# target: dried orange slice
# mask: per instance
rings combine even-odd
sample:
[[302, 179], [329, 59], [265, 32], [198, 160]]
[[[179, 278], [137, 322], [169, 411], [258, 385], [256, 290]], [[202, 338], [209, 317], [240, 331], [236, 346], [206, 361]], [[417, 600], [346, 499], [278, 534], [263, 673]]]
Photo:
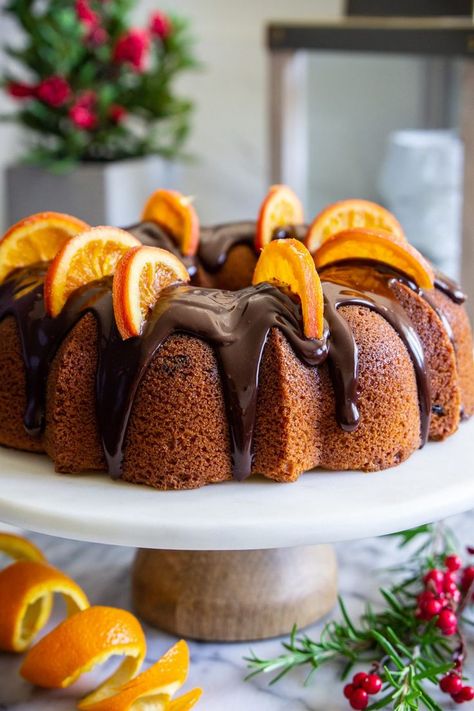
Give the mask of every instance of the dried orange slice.
[[42, 562], [23, 560], [12, 564], [0, 572], [0, 650], [20, 652], [28, 648], [35, 637], [48, 621], [51, 612], [53, 593], [60, 593], [66, 599], [68, 616], [89, 606], [88, 599], [80, 587], [71, 579], [58, 570]]
[[8, 556], [14, 560], [28, 560], [40, 562], [45, 562], [45, 557], [41, 551], [30, 541], [18, 535], [5, 532], [0, 532], [0, 552]]
[[118, 228], [110, 227], [96, 227], [83, 232], [67, 242], [58, 253], [49, 267], [45, 280], [44, 293], [46, 311], [53, 316], [57, 316], [73, 291], [85, 284], [112, 274], [119, 260], [127, 250], [140, 245], [140, 241], [127, 232]]
[[356, 199], [348, 199], [331, 204], [316, 216], [309, 229], [305, 241], [306, 246], [313, 253], [321, 246], [326, 239], [339, 232], [354, 228], [371, 229], [392, 234], [401, 239], [405, 239], [403, 229], [395, 216], [383, 207], [368, 200]]
[[78, 703], [78, 708], [90, 711], [126, 711], [148, 707], [161, 708], [160, 702], [165, 705], [176, 692], [185, 683], [189, 669], [189, 651], [187, 643], [181, 640], [169, 650], [162, 658], [146, 671], [127, 682], [112, 696], [93, 700], [94, 693]]
[[353, 259], [360, 259], [381, 262], [402, 272], [414, 281], [422, 289], [432, 289], [434, 285], [434, 273], [432, 267], [418, 251], [403, 239], [383, 232], [359, 229], [352, 229], [334, 235], [326, 240], [313, 256], [317, 268], [322, 268], [333, 263]]
[[142, 215], [142, 220], [155, 222], [169, 232], [179, 247], [182, 254], [188, 257], [196, 254], [199, 242], [199, 219], [189, 197], [183, 196], [180, 192], [173, 190], [160, 190], [154, 192], [147, 200]]
[[65, 241], [90, 227], [80, 219], [66, 214], [54, 212], [42, 212], [30, 216], [18, 222], [9, 229], [0, 240], [0, 283], [14, 269], [38, 262], [51, 261]]
[[323, 312], [324, 308], [322, 286], [311, 255], [305, 246], [296, 239], [272, 240], [262, 251], [253, 274], [253, 285], [264, 282], [286, 287], [294, 294], [300, 298], [303, 316], [304, 332], [308, 338], [322, 338], [324, 326]]
[[303, 223], [304, 219], [303, 207], [299, 199], [290, 187], [283, 185], [273, 185], [270, 188], [261, 206], [257, 223], [255, 241], [255, 247], [258, 252], [261, 249], [272, 240], [275, 229], [291, 225], [298, 225]]
[[66, 619], [29, 650], [20, 669], [21, 675], [29, 682], [45, 688], [66, 688], [76, 681], [81, 675], [115, 655], [124, 656], [123, 661], [115, 672], [91, 694], [82, 701], [87, 704], [98, 701], [117, 692], [119, 688], [133, 677], [141, 666], [146, 650], [146, 640], [142, 629], [137, 619], [129, 612], [115, 608], [94, 606], [77, 613]]
[[115, 272], [113, 282], [113, 300], [115, 317], [118, 328], [124, 339], [140, 334], [149, 311], [157, 301], [160, 291], [173, 283], [189, 281], [189, 274], [180, 260], [169, 251], [156, 247], [140, 246], [132, 249], [125, 253], [118, 263]]
[[191, 708], [193, 708], [200, 698], [202, 694], [202, 690], [200, 688], [196, 688], [176, 699], [172, 700], [166, 708], [166, 711], [190, 711]]

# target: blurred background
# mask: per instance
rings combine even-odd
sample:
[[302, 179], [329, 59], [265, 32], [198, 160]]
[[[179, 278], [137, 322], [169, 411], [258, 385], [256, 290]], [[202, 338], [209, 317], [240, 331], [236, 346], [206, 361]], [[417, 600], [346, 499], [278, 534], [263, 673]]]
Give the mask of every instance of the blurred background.
[[[139, 0], [122, 3], [123, 16], [130, 5], [129, 28], [148, 28], [157, 12], [173, 24], [175, 15], [187, 21], [183, 52], [200, 66], [175, 72], [170, 81], [173, 93], [193, 103], [193, 110], [186, 118], [189, 131], [176, 153], [170, 149], [171, 163], [133, 167], [133, 171], [109, 170], [108, 178], [98, 177], [92, 161], [52, 167], [41, 157], [41, 167], [26, 172], [23, 168], [4, 171], [25, 157], [26, 129], [18, 123], [0, 123], [1, 202], [0, 222], [3, 226], [36, 209], [71, 209], [65, 190], [73, 194], [75, 213], [88, 220], [91, 207], [122, 225], [137, 219], [144, 192], [157, 181], [193, 195], [203, 223], [255, 216], [270, 180], [289, 181], [304, 199], [308, 220], [328, 202], [347, 197], [362, 197], [380, 201], [396, 212], [412, 241], [451, 275], [459, 276], [462, 259], [462, 200], [465, 179], [466, 139], [462, 131], [473, 96], [470, 53], [474, 51], [471, 2], [426, 0], [422, 2], [315, 0], [241, 0], [237, 3], [202, 0]], [[1, 72], [5, 84], [0, 96], [0, 114], [23, 109], [31, 99], [10, 84], [41, 80], [3, 50]], [[18, 19], [20, 12], [38, 6], [38, 13], [55, 1], [7, 0], [0, 16], [0, 41], [3, 46], [24, 47], [25, 31]], [[77, 14], [83, 45], [93, 41], [88, 33], [95, 21], [86, 12], [99, 13], [99, 5], [112, 7], [118, 0], [61, 0], [61, 8]], [[171, 55], [169, 29], [156, 25], [148, 52], [155, 52], [153, 62], [161, 62], [163, 47]], [[72, 116], [69, 97], [69, 117], [84, 121], [88, 88], [81, 83], [81, 103]], [[135, 75], [142, 70], [124, 46], [123, 67]], [[133, 107], [125, 106], [124, 116], [115, 115], [116, 124], [133, 120]], [[464, 235], [464, 258], [470, 266], [470, 238]], [[95, 126], [74, 125], [77, 134], [97, 130]], [[47, 45], [50, 40], [47, 31], [38, 41]], [[51, 170], [62, 175], [50, 183]], [[98, 81], [92, 70], [90, 82]], [[94, 196], [87, 195], [94, 184]]]

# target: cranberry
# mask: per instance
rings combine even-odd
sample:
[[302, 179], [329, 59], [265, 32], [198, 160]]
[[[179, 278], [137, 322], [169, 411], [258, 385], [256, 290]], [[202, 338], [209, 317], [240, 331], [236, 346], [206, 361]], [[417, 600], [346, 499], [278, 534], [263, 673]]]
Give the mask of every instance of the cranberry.
[[464, 569], [462, 575], [461, 586], [464, 591], [468, 589], [474, 580], [474, 566], [469, 566]]
[[378, 674], [368, 674], [366, 681], [362, 684], [362, 688], [370, 695], [374, 695], [379, 693], [382, 687], [382, 681]]
[[453, 700], [458, 704], [470, 701], [474, 699], [474, 688], [470, 686], [463, 686], [460, 691], [452, 696]]
[[368, 705], [369, 701], [368, 694], [365, 690], [359, 688], [354, 691], [349, 701], [352, 708], [357, 710], [361, 710], [365, 709]]
[[442, 630], [444, 634], [448, 635], [453, 634], [457, 629], [457, 620], [456, 616], [452, 611], [448, 609], [443, 609], [440, 614], [437, 622], [437, 626]]
[[433, 569], [427, 572], [423, 579], [426, 585], [432, 584], [436, 591], [441, 591], [444, 580], [444, 574], [441, 570], [437, 569]]
[[443, 586], [444, 592], [452, 597], [454, 595], [458, 592], [458, 588], [455, 582], [450, 582], [446, 583], [446, 581]]
[[362, 687], [362, 686], [366, 681], [368, 677], [368, 674], [364, 672], [359, 672], [354, 675], [352, 682], [355, 688], [356, 687]]
[[463, 687], [462, 679], [455, 673], [451, 672], [440, 680], [440, 687], [443, 692], [449, 694], [453, 695], [459, 693]]
[[354, 692], [356, 687], [353, 686], [355, 685], [348, 683], [350, 684], [345, 685], [343, 690], [344, 696], [348, 699], [350, 699]]
[[445, 561], [444, 560], [445, 565], [449, 570], [454, 572], [459, 570], [462, 566], [462, 561], [459, 556], [454, 554], [449, 554], [451, 555], [446, 556]]
[[440, 613], [443, 607], [442, 603], [438, 600], [434, 599], [429, 601], [424, 607], [424, 611], [428, 619], [432, 619], [432, 618]]

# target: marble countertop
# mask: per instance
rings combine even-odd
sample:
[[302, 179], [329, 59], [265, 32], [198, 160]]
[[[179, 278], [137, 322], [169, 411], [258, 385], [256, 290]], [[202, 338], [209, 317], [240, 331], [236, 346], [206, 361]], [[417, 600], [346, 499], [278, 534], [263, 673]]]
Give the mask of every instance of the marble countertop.
[[[280, 640], [274, 639], [266, 642], [230, 644], [190, 643], [192, 660], [190, 677], [185, 689], [200, 685], [204, 690], [204, 696], [196, 708], [208, 711], [346, 711], [348, 706], [340, 691], [341, 687], [335, 668], [319, 670], [310, 686], [304, 687], [304, 670], [294, 671], [275, 686], [268, 686], [269, 679], [261, 676], [245, 683], [246, 669], [243, 659], [251, 647], [261, 658], [280, 654]], [[31, 538], [41, 547], [50, 561], [73, 577], [86, 591], [92, 603], [130, 608], [129, 571], [134, 552], [130, 549], [104, 545], [79, 543], [32, 533]], [[381, 569], [392, 565], [406, 557], [396, 547], [392, 538], [377, 538], [337, 545], [340, 570], [340, 590], [351, 613], [356, 615], [363, 607], [365, 600], [377, 601], [377, 590], [383, 579]], [[17, 672], [22, 659], [14, 655], [0, 654], [0, 710], [5, 711], [72, 711], [75, 707], [75, 699], [93, 686], [104, 674], [104, 669], [91, 672], [71, 689], [51, 692], [35, 689], [21, 680]], [[148, 650], [147, 665], [151, 664], [175, 642], [173, 638], [159, 631], [147, 627]], [[474, 511], [451, 519], [449, 523], [462, 544], [474, 543]], [[443, 709], [459, 708], [440, 695], [439, 702]], [[317, 636], [321, 628], [322, 622], [308, 629], [307, 634]], [[469, 670], [474, 677], [474, 665], [471, 659]], [[474, 648], [474, 637], [469, 644]]]

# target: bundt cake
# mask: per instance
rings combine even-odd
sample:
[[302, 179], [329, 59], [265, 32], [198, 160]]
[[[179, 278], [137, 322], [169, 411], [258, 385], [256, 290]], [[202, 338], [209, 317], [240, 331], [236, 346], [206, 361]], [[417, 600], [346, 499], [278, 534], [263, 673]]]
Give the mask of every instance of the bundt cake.
[[256, 220], [200, 229], [192, 203], [173, 191], [157, 191], [146, 204], [141, 222], [126, 229], [89, 227], [77, 219], [57, 213], [40, 213], [12, 227], [0, 241], [0, 444], [50, 455], [58, 472], [108, 471], [112, 477], [165, 489], [181, 489], [259, 474], [277, 481], [294, 481], [304, 470], [315, 469], [378, 471], [401, 463], [429, 439], [441, 440], [456, 432], [460, 421], [474, 413], [474, 366], [472, 336], [460, 288], [437, 272], [408, 244], [394, 216], [368, 201], [349, 200], [332, 205], [306, 227], [300, 202], [286, 186], [272, 186]]

